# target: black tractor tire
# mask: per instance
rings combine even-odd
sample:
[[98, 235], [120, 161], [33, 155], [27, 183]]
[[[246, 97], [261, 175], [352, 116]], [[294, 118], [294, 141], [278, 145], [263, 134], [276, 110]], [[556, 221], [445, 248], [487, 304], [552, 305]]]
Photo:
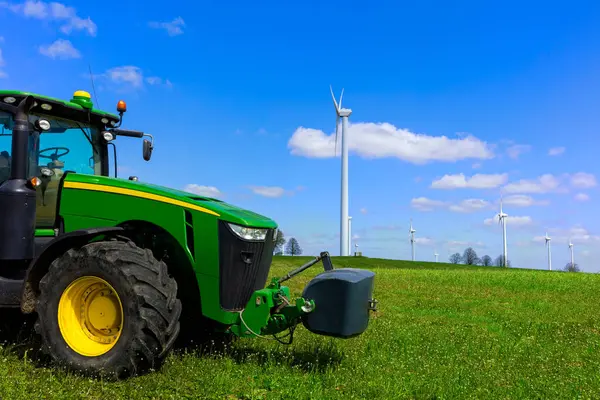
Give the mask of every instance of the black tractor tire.
[[[168, 275], [166, 264], [154, 258], [151, 250], [138, 247], [131, 241], [108, 240], [89, 243], [77, 249], [71, 249], [53, 261], [39, 285], [40, 294], [36, 304], [37, 320], [34, 328], [41, 337], [43, 352], [50, 356], [56, 366], [88, 375], [119, 379], [158, 369], [172, 349], [180, 330], [181, 301], [177, 297], [177, 282]], [[104, 354], [92, 356], [83, 355], [69, 346], [61, 333], [58, 320], [59, 301], [66, 288], [77, 279], [86, 276], [98, 277], [110, 284], [118, 296], [123, 312], [121, 334], [112, 348]]]

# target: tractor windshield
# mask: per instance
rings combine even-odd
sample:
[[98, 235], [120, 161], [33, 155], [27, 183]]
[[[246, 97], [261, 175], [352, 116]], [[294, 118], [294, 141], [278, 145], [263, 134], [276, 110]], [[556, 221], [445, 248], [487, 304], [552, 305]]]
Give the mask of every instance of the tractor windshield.
[[34, 138], [30, 142], [30, 176], [39, 176], [39, 167], [47, 167], [54, 171], [53, 178], [58, 180], [67, 169], [77, 173], [99, 175], [101, 174], [101, 149], [98, 140], [98, 128], [85, 123], [42, 115], [30, 115], [30, 120], [33, 124], [37, 119], [42, 118], [48, 121], [50, 125], [50, 129], [41, 133], [33, 133]]

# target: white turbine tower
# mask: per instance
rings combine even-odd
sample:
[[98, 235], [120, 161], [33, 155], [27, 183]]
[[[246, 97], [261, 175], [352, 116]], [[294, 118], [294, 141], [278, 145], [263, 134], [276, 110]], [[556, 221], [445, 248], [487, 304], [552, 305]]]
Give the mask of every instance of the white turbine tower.
[[571, 268], [574, 268], [574, 254], [573, 245], [574, 247], [570, 237], [569, 242], [570, 255], [571, 263]]
[[496, 215], [498, 215], [499, 222], [502, 226], [503, 232], [503, 266], [506, 267], [508, 258], [507, 257], [507, 249], [506, 228], [506, 219], [508, 216], [507, 214], [503, 212], [502, 203], [502, 198], [501, 196], [500, 203], [500, 212]]
[[415, 245], [414, 233], [417, 231], [413, 228], [412, 223], [412, 217], [410, 220], [410, 228], [409, 232], [411, 245], [412, 249], [412, 261], [415, 261], [415, 250], [414, 243]]
[[351, 242], [352, 244], [352, 234], [351, 225], [352, 217], [350, 216], [348, 216], [348, 255], [351, 255], [352, 251]]
[[347, 256], [349, 251], [348, 246], [349, 241], [348, 236], [348, 149], [348, 140], [347, 136], [348, 130], [348, 118], [352, 113], [351, 109], [342, 108], [343, 88], [340, 97], [339, 106], [336, 100], [330, 85], [330, 90], [336, 113], [335, 149], [335, 154], [337, 157], [337, 136], [339, 121], [340, 117], [342, 120], [342, 130], [341, 139], [342, 143], [341, 166], [341, 205], [340, 210], [341, 214], [340, 223], [340, 256]]
[[551, 272], [552, 269], [551, 260], [551, 243], [550, 245], [551, 238], [549, 237], [547, 231], [546, 233], [545, 240], [547, 249], [548, 267], [548, 268]]
[[435, 259], [436, 264], [438, 261], [438, 257], [439, 255], [435, 249], [434, 253]]

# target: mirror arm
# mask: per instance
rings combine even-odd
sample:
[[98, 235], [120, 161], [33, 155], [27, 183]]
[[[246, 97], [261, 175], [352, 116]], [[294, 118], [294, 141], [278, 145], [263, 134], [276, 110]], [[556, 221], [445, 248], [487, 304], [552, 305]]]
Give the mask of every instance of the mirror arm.
[[154, 146], [153, 136], [150, 134], [145, 133], [142, 135], [150, 138], [151, 147], [153, 150]]

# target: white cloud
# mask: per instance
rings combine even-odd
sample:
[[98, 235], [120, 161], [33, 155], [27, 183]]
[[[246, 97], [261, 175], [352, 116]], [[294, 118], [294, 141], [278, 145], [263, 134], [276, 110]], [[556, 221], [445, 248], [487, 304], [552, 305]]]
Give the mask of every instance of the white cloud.
[[167, 79], [166, 80], [156, 76], [151, 76], [146, 78], [145, 77], [146, 82], [151, 85], [156, 86], [165, 85], [163, 86], [171, 87], [173, 86], [171, 81]]
[[[4, 59], [2, 50], [0, 47], [0, 67], [2, 67], [6, 65], [6, 63]], [[5, 71], [1, 70], [0, 71], [0, 79], [3, 79], [8, 77], [8, 75]]]
[[411, 207], [420, 211], [432, 211], [435, 209], [447, 209], [450, 211], [464, 213], [474, 212], [489, 208], [490, 203], [481, 199], [466, 199], [456, 204], [451, 204], [453, 203], [438, 200], [434, 200], [424, 197], [420, 197], [411, 199]]
[[418, 245], [422, 245], [429, 246], [434, 244], [434, 242], [431, 238], [425, 237], [415, 237], [415, 243]]
[[472, 165], [472, 169], [479, 169], [483, 166], [482, 165], [481, 163], [475, 163], [473, 164]]
[[143, 74], [141, 68], [134, 66], [122, 66], [112, 68], [106, 71], [105, 75], [114, 83], [131, 85], [136, 88], [143, 86]]
[[[430, 136], [422, 134], [416, 134], [405, 129], [400, 129], [389, 123], [355, 123], [349, 125], [348, 140], [348, 150], [366, 159], [379, 158], [396, 158], [419, 165], [437, 161], [444, 162], [450, 162], [472, 158], [481, 159], [493, 159], [494, 155], [488, 144], [470, 135], [452, 139], [445, 136]], [[335, 132], [327, 136], [323, 131], [310, 128], [298, 127], [288, 142], [288, 147], [293, 155], [315, 158], [327, 158], [334, 157], [335, 145]]]
[[369, 213], [367, 212], [369, 211], [365, 208], [361, 208], [360, 211], [360, 213], [365, 214]]
[[551, 174], [544, 174], [535, 179], [524, 179], [508, 184], [503, 188], [506, 193], [539, 193], [562, 192], [565, 190], [560, 187], [560, 180]]
[[[530, 216], [509, 216], [505, 219], [507, 226], [507, 228], [511, 226], [517, 226], [517, 227], [530, 225], [534, 222]], [[484, 220], [484, 225], [490, 225], [499, 224], [497, 216], [492, 218], [488, 218]]]
[[432, 211], [433, 209], [447, 206], [447, 203], [443, 202], [444, 201], [433, 200], [423, 197], [413, 198], [411, 201], [411, 206], [416, 209], [422, 211]]
[[590, 200], [590, 196], [588, 194], [582, 193], [577, 193], [574, 197], [575, 200], [578, 201], [583, 202], [588, 201]]
[[475, 242], [469, 241], [463, 241], [449, 240], [451, 241], [447, 241], [447, 243], [448, 247], [452, 248], [463, 247], [485, 247], [484, 243], [480, 241]]
[[555, 156], [563, 154], [565, 151], [566, 150], [565, 147], [555, 147], [549, 149], [548, 154], [550, 156]]
[[522, 154], [531, 150], [531, 146], [529, 145], [512, 145], [507, 149], [507, 153], [510, 158], [516, 159]]
[[41, 54], [54, 59], [69, 59], [80, 58], [81, 56], [80, 52], [75, 48], [69, 40], [59, 39], [49, 45], [45, 46], [39, 46], [39, 51]]
[[57, 2], [53, 2], [47, 3], [42, 1], [28, 0], [23, 3], [16, 4], [5, 1], [0, 1], [0, 8], [5, 8], [17, 14], [22, 15], [27, 18], [31, 18], [46, 21], [58, 21], [62, 23], [60, 27], [61, 32], [68, 34], [74, 31], [86, 31], [91, 36], [95, 37], [97, 33], [97, 25], [88, 17], [84, 19], [77, 15], [76, 9]]
[[518, 207], [527, 207], [537, 205], [548, 205], [550, 201], [546, 200], [536, 200], [528, 195], [516, 194], [518, 195], [510, 195], [503, 198], [503, 204]]
[[172, 21], [168, 22], [149, 22], [149, 27], [156, 29], [164, 29], [169, 36], [175, 36], [180, 35], [184, 33], [182, 29], [185, 25], [184, 20], [180, 17], [175, 17]]
[[266, 197], [276, 198], [280, 197], [284, 195], [286, 191], [282, 188], [277, 186], [251, 186], [249, 187], [252, 191], [252, 192], [258, 195]]
[[183, 190], [197, 195], [202, 196], [214, 198], [218, 198], [223, 196], [222, 192], [214, 186], [206, 186], [195, 184], [187, 184]]
[[480, 189], [488, 189], [495, 188], [505, 183], [508, 178], [508, 174], [476, 174], [469, 178], [461, 173], [459, 174], [449, 175], [445, 175], [441, 178], [432, 182], [430, 187], [434, 189], [455, 189], [459, 188]]
[[595, 176], [592, 174], [581, 172], [571, 175], [571, 179], [570, 181], [572, 186], [576, 188], [591, 188], [596, 186], [597, 182]]
[[95, 76], [95, 78], [107, 80], [112, 83], [122, 88], [141, 89], [144, 85], [145, 82], [153, 86], [161, 85], [171, 87], [172, 83], [169, 81], [156, 76], [144, 77], [144, 72], [140, 67], [129, 65], [124, 66], [120, 66], [109, 69], [103, 73]]
[[583, 172], [579, 172], [574, 174], [562, 174], [558, 177], [551, 174], [544, 174], [534, 179], [522, 179], [518, 181], [510, 183], [504, 186], [503, 190], [508, 193], [567, 193], [566, 181], [569, 180], [571, 186], [575, 188], [590, 188], [597, 185], [596, 179], [593, 174]]
[[462, 200], [459, 204], [451, 205], [449, 208], [450, 211], [462, 213], [467, 213], [479, 211], [489, 208], [490, 203], [484, 200], [480, 199], [465, 199], [467, 200]]

